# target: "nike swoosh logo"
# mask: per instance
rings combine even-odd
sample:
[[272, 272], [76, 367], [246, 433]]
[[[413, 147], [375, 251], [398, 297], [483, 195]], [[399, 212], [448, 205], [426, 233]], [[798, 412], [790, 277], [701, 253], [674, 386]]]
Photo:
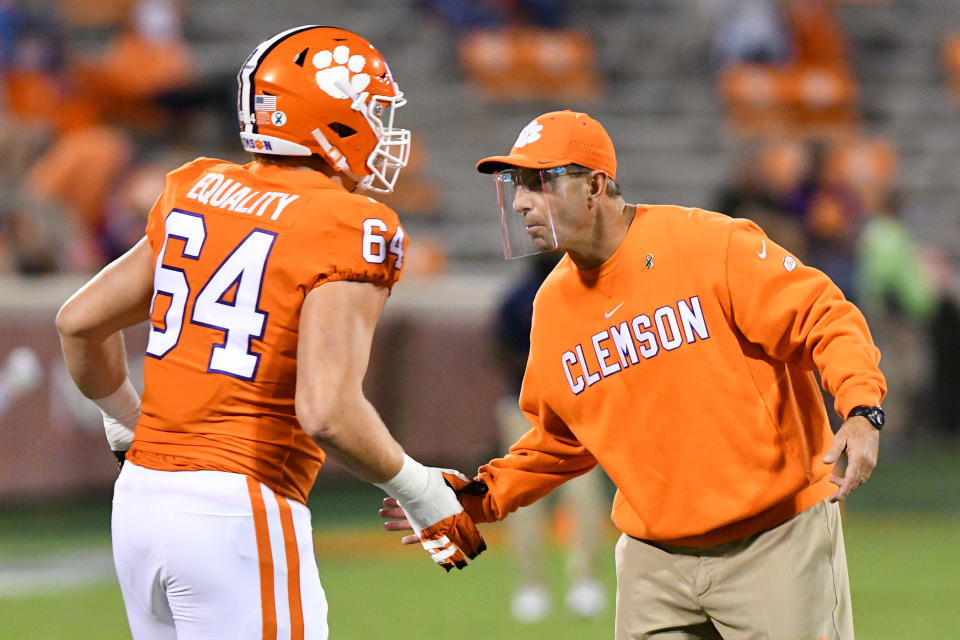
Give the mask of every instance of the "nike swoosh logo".
[[762, 243], [762, 250], [756, 254], [762, 259], [765, 259], [767, 254], [766, 253], [766, 249], [765, 240], [763, 240]]
[[605, 319], [609, 319], [624, 303], [624, 301], [621, 302], [621, 303], [617, 305], [614, 309], [609, 312], [604, 312]]

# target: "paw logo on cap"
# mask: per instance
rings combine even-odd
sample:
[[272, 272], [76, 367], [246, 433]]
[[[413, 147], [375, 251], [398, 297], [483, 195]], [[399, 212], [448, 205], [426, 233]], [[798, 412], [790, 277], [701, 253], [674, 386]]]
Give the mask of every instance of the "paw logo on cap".
[[528, 144], [532, 143], [541, 138], [540, 132], [542, 131], [544, 125], [540, 125], [535, 119], [527, 125], [520, 133], [514, 145], [515, 148], [520, 148]]

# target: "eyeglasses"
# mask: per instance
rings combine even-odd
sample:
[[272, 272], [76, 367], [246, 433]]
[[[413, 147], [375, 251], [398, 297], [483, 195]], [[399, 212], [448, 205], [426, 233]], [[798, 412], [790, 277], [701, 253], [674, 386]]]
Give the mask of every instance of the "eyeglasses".
[[534, 169], [519, 167], [512, 167], [500, 170], [495, 173], [497, 180], [510, 183], [517, 187], [530, 191], [543, 191], [547, 184], [564, 176], [588, 175], [590, 170], [577, 167], [562, 166], [548, 169]]

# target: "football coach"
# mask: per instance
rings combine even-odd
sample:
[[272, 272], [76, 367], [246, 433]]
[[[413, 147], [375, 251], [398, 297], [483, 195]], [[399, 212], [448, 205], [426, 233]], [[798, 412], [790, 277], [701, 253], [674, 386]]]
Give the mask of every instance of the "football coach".
[[[600, 464], [618, 488], [611, 515], [622, 534], [617, 545], [616, 638], [846, 640], [854, 638], [849, 585], [838, 503], [869, 477], [876, 464], [886, 382], [878, 368], [879, 356], [862, 314], [823, 272], [803, 264], [752, 222], [694, 208], [626, 203], [618, 185], [615, 147], [601, 124], [584, 113], [561, 111], [540, 115], [523, 129], [509, 154], [480, 160], [477, 170], [495, 177], [507, 258], [551, 250], [566, 253], [538, 291], [534, 306], [530, 352], [519, 403], [531, 427], [504, 456], [481, 467], [474, 482], [455, 486], [467, 512], [476, 522], [495, 521], [539, 499], [564, 482]], [[814, 373], [818, 370], [844, 424], [833, 434]], [[383, 516], [403, 517], [390, 501]], [[833, 470], [840, 456], [847, 458], [844, 471]]]

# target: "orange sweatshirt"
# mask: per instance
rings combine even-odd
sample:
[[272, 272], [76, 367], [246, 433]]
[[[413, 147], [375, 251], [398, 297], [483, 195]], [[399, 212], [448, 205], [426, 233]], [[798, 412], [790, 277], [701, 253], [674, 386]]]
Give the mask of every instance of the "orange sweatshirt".
[[479, 475], [490, 487], [486, 497], [467, 499], [467, 512], [477, 521], [497, 521], [599, 463], [618, 487], [611, 517], [622, 531], [634, 537], [685, 546], [706, 546], [738, 539], [779, 524], [832, 494], [829, 466], [820, 462], [833, 439], [814, 372], [817, 368], [842, 417], [857, 405], [879, 405], [886, 390], [878, 356], [863, 317], [823, 272], [803, 265], [751, 222], [697, 209], [640, 205], [621, 247], [599, 268], [581, 272], [566, 255], [540, 288], [534, 306], [530, 354], [519, 402], [532, 427], [504, 456], [480, 468]]

